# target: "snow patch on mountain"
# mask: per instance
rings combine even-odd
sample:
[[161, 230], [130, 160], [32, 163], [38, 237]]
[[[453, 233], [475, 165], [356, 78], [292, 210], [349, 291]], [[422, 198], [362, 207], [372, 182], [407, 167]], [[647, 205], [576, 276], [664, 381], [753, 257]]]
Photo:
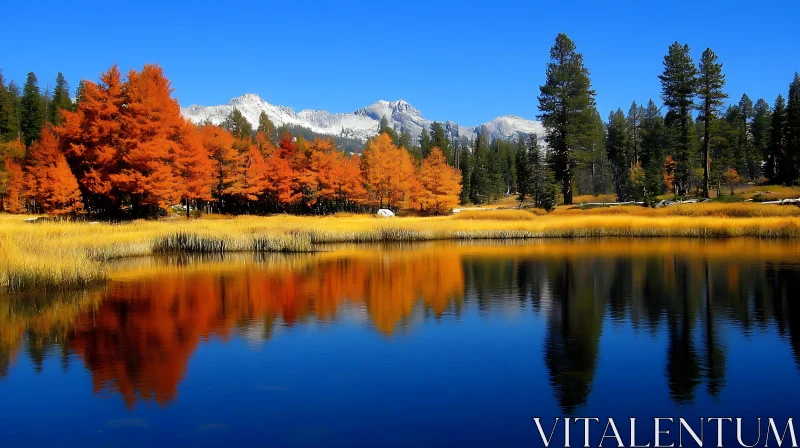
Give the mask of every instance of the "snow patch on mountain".
[[[405, 101], [380, 101], [351, 113], [332, 113], [322, 110], [303, 110], [297, 113], [290, 107], [272, 105], [255, 94], [246, 94], [230, 100], [228, 104], [213, 106], [192, 105], [181, 109], [183, 116], [195, 123], [209, 121], [214, 124], [220, 124], [234, 109], [238, 109], [255, 128], [262, 110], [277, 127], [285, 124], [301, 126], [321, 134], [355, 138], [363, 141], [377, 134], [382, 116], [386, 117], [391, 127], [398, 132], [408, 131], [414, 139], [418, 138], [423, 128], [429, 128], [432, 122], [425, 119], [417, 109]], [[492, 139], [498, 138], [505, 139], [516, 137], [520, 133], [528, 134], [535, 132], [541, 137], [545, 134], [540, 122], [528, 120], [515, 116], [508, 115], [496, 118], [480, 126], [464, 126], [448, 121], [443, 123], [448, 134], [454, 138], [466, 137], [472, 140], [482, 128]]]

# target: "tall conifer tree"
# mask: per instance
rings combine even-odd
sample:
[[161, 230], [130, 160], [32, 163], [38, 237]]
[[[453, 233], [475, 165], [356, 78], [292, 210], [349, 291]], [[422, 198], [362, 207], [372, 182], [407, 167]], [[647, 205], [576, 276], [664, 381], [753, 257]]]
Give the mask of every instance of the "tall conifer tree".
[[690, 54], [690, 49], [688, 45], [675, 42], [669, 48], [663, 62], [664, 70], [660, 76], [663, 104], [669, 108], [665, 121], [674, 141], [672, 151], [675, 155], [677, 192], [684, 195], [689, 190], [692, 171], [694, 151], [692, 138], [693, 128], [691, 113], [694, 106], [694, 99], [696, 91], [696, 78], [697, 70]]
[[20, 130], [23, 136], [23, 141], [26, 146], [30, 146], [31, 143], [39, 139], [43, 122], [42, 103], [36, 75], [30, 71], [27, 76], [27, 80], [23, 90], [23, 94], [20, 103], [21, 108], [20, 113]]
[[556, 37], [554, 46], [550, 49], [550, 61], [547, 65], [545, 84], [541, 86], [538, 100], [540, 113], [537, 118], [541, 119], [546, 130], [546, 140], [552, 152], [555, 177], [561, 183], [565, 205], [572, 205], [574, 169], [577, 163], [576, 153], [589, 144], [595, 103], [595, 92], [592, 88], [588, 70], [584, 65], [582, 54], [576, 51], [576, 45], [568, 36], [562, 33]]
[[703, 123], [703, 196], [708, 198], [710, 194], [710, 133], [713, 121], [716, 117], [724, 99], [728, 97], [722, 90], [725, 84], [725, 76], [722, 72], [722, 64], [717, 62], [718, 58], [712, 49], [708, 48], [702, 53], [697, 80], [697, 92], [700, 102], [697, 109], [701, 112], [698, 117]]
[[796, 183], [800, 175], [800, 74], [795, 73], [792, 83], [790, 84], [788, 97], [786, 107], [786, 129], [785, 133], [786, 137], [785, 145], [786, 159], [786, 183], [791, 184]]

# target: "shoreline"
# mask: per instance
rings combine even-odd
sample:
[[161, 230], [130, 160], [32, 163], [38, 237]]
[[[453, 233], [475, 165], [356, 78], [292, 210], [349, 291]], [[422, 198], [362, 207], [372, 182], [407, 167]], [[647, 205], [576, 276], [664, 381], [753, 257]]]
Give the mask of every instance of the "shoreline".
[[546, 239], [652, 239], [673, 238], [708, 239], [748, 238], [770, 240], [793, 240], [800, 237], [800, 216], [755, 216], [745, 217], [685, 216], [642, 209], [623, 212], [564, 211], [544, 215], [517, 210], [475, 211], [473, 216], [378, 218], [368, 215], [313, 217], [288, 215], [267, 217], [244, 216], [221, 219], [138, 221], [120, 224], [65, 222], [25, 223], [26, 215], [0, 215], [0, 293], [33, 289], [54, 290], [81, 287], [108, 279], [108, 261], [127, 257], [166, 254], [218, 254], [239, 252], [268, 253], [280, 252], [287, 253], [318, 252], [321, 245], [338, 244], [400, 243], [443, 241], [502, 241]]

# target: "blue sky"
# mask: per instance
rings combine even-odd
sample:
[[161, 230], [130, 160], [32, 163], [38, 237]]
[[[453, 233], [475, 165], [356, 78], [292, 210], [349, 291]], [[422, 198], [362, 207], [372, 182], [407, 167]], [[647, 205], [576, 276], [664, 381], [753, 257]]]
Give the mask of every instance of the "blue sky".
[[326, 109], [333, 112], [352, 111], [381, 99], [405, 99], [420, 110], [426, 118], [475, 125], [507, 113], [535, 119], [538, 87], [543, 81], [549, 48], [558, 32], [565, 32], [575, 40], [590, 70], [601, 114], [653, 98], [660, 104], [658, 79], [664, 54], [673, 40], [688, 43], [696, 60], [707, 46], [712, 48], [723, 62], [729, 96], [736, 101], [745, 92], [754, 99], [762, 96], [771, 104], [778, 93], [785, 95], [794, 72], [800, 70], [800, 32], [796, 27], [800, 4], [798, 0], [738, 1], [579, 1], [403, 2], [360, 1], [202, 2], [176, 4], [166, 1], [109, 2], [83, 1], [65, 2], [12, 0], [4, 4], [3, 36], [12, 36], [0, 58], [5, 76], [22, 84], [28, 71], [35, 71], [42, 87], [63, 71], [73, 88], [81, 78], [94, 79], [116, 61], [125, 70], [150, 62], [162, 64], [182, 105], [223, 103], [243, 93], [259, 93], [266, 101], [299, 109]]

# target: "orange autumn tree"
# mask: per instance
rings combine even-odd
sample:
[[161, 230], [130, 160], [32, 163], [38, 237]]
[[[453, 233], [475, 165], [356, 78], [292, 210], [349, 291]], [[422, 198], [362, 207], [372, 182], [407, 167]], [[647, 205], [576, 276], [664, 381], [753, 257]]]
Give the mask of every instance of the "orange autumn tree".
[[316, 138], [307, 145], [301, 178], [301, 185], [304, 195], [304, 205], [313, 212], [320, 213], [328, 213], [340, 210], [354, 210], [366, 200], [366, 191], [362, 184], [358, 160], [346, 156], [336, 148], [335, 142], [331, 139]]
[[248, 170], [258, 188], [258, 196], [263, 206], [272, 211], [285, 211], [294, 209], [304, 197], [303, 183], [307, 175], [304, 170], [308, 162], [305, 157], [305, 152], [301, 146], [306, 144], [302, 141], [298, 142], [288, 131], [281, 138], [277, 148], [272, 147], [271, 144], [265, 144], [257, 139], [256, 146], [262, 154], [270, 154], [259, 163], [257, 157], [252, 158], [257, 162]]
[[671, 155], [668, 155], [665, 160], [664, 166], [662, 171], [664, 183], [668, 190], [675, 190], [675, 175], [677, 164]]
[[4, 184], [5, 189], [3, 197], [3, 210], [12, 213], [23, 213], [26, 211], [25, 204], [25, 199], [26, 191], [24, 173], [21, 164], [16, 160], [7, 156], [4, 161], [5, 174], [6, 178]]
[[234, 138], [232, 134], [220, 127], [211, 125], [203, 125], [199, 129], [201, 144], [209, 155], [212, 162], [212, 175], [215, 198], [221, 207], [224, 207], [226, 199], [232, 192], [238, 189], [239, 176], [240, 155], [233, 146]]
[[419, 179], [422, 185], [422, 189], [419, 200], [422, 211], [435, 214], [441, 214], [447, 212], [459, 204], [461, 189], [461, 173], [456, 169], [448, 165], [446, 160], [441, 151], [438, 147], [433, 147], [431, 153], [422, 161], [419, 171]]
[[100, 76], [100, 83], [84, 81], [76, 112], [62, 111], [63, 123], [57, 130], [61, 137], [60, 145], [84, 193], [84, 200], [91, 211], [116, 215], [124, 208], [129, 208], [134, 216], [151, 215], [181, 201], [208, 199], [208, 183], [202, 174], [208, 170], [207, 153], [193, 136], [194, 128], [181, 116], [178, 101], [172, 97], [173, 90], [159, 65], [145, 65], [141, 72], [131, 70], [123, 82], [120, 70], [115, 66]]
[[334, 180], [334, 188], [337, 193], [337, 199], [349, 210], [354, 210], [368, 201], [368, 193], [362, 181], [361, 172], [361, 161], [358, 156], [353, 155], [349, 157], [342, 156], [342, 160], [341, 169], [342, 175]]
[[362, 174], [364, 183], [368, 192], [370, 201], [373, 206], [395, 208], [399, 208], [412, 200], [410, 191], [415, 178], [415, 168], [410, 154], [405, 150], [394, 145], [390, 136], [386, 133], [382, 133], [369, 141], [362, 155]]
[[41, 211], [50, 215], [63, 215], [72, 214], [84, 210], [77, 180], [71, 171], [64, 155], [59, 149], [57, 139], [52, 129], [47, 125], [42, 132], [40, 141], [32, 143], [27, 158], [27, 177], [28, 195], [32, 198], [35, 211]]
[[0, 206], [2, 206], [2, 210], [13, 213], [23, 213], [25, 210], [25, 199], [26, 189], [24, 176], [21, 161], [25, 156], [25, 145], [19, 140], [13, 140], [6, 143], [0, 142], [0, 157], [4, 169], [0, 169]]
[[[130, 70], [124, 90], [125, 106], [119, 118], [122, 124], [122, 134], [118, 152], [124, 166], [119, 172], [110, 176], [117, 188], [129, 196], [134, 207], [155, 207], [164, 209], [180, 201], [182, 195], [181, 180], [176, 169], [177, 163], [177, 154], [185, 143], [183, 129], [186, 124], [185, 119], [181, 116], [179, 103], [172, 96], [173, 90], [162, 69], [155, 65], [145, 65], [141, 72]], [[195, 148], [190, 146], [184, 149]]]
[[176, 174], [179, 180], [179, 193], [184, 199], [186, 207], [186, 216], [190, 217], [191, 205], [194, 202], [196, 210], [201, 208], [201, 201], [213, 201], [212, 190], [214, 183], [214, 165], [206, 148], [203, 144], [201, 134], [192, 126], [186, 123], [181, 130], [181, 143], [178, 147], [175, 157]]
[[123, 137], [120, 116], [124, 108], [123, 85], [119, 68], [115, 65], [105, 73], [101, 74], [99, 84], [85, 79], [76, 112], [61, 110], [63, 121], [57, 131], [60, 136], [60, 146], [81, 186], [84, 194], [84, 204], [101, 213], [115, 213], [121, 206], [122, 194], [112, 180], [112, 176], [119, 173], [122, 168], [122, 159], [119, 153]]
[[334, 178], [343, 174], [340, 159], [341, 153], [335, 150], [333, 142], [327, 139], [316, 138], [309, 143], [305, 155], [305, 160], [300, 179], [304, 197], [304, 204], [309, 208], [318, 210], [327, 208], [336, 197], [335, 182]]

